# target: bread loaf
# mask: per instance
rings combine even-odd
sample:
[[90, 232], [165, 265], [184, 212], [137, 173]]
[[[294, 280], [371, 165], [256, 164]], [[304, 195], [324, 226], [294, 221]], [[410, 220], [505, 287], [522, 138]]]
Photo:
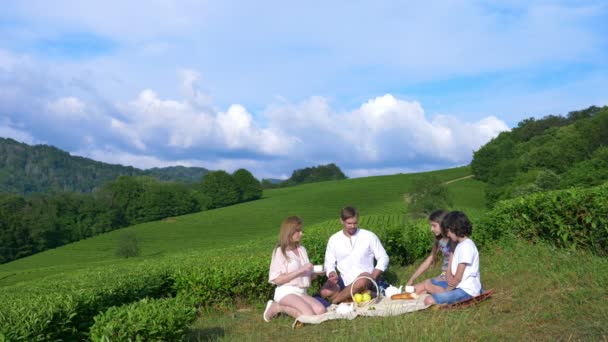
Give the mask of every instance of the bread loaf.
[[415, 293], [398, 293], [400, 294], [395, 294], [390, 297], [392, 301], [393, 300], [408, 300], [415, 299], [419, 296]]

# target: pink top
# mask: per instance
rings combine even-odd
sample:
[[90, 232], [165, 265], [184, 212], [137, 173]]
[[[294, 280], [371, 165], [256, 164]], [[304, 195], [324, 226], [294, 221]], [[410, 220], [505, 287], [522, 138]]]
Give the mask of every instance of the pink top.
[[[273, 252], [269, 273], [269, 282], [275, 284], [274, 281], [279, 275], [292, 272], [298, 270], [304, 265], [310, 262], [306, 250], [303, 246], [299, 246], [297, 249], [299, 256], [294, 250], [286, 251], [287, 257], [286, 259], [278, 246]], [[310, 286], [311, 272], [302, 276], [293, 279], [287, 283], [279, 285], [282, 286], [287, 285], [300, 287], [303, 288], [307, 288]]]

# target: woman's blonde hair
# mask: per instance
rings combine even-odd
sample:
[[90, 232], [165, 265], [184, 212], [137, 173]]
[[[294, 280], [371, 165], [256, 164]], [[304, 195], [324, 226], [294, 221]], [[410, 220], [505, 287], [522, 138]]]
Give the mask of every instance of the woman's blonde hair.
[[286, 254], [287, 250], [291, 250], [295, 249], [299, 246], [299, 242], [294, 241], [291, 239], [294, 233], [301, 230], [302, 224], [302, 219], [297, 216], [290, 216], [285, 219], [282, 223], [280, 229], [279, 236], [279, 240], [277, 246], [281, 251], [286, 258], [287, 256]]

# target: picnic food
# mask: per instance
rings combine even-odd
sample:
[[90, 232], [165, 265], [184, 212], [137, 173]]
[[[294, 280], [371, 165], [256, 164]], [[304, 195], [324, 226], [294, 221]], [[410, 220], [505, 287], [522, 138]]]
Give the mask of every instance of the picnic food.
[[392, 301], [393, 300], [408, 300], [415, 299], [419, 296], [415, 293], [398, 293], [400, 294], [395, 294], [390, 297]]
[[355, 302], [359, 303], [363, 301], [363, 295], [359, 293], [358, 293], [354, 295], [354, 298]]

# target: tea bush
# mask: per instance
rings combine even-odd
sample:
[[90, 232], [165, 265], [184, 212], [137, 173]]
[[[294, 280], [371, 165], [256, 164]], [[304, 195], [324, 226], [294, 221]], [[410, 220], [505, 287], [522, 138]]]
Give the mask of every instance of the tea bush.
[[599, 255], [608, 255], [608, 182], [601, 186], [584, 189], [575, 189], [551, 191], [499, 202], [482, 220], [481, 224], [484, 228], [482, 235], [484, 239], [498, 239], [509, 235], [518, 237], [531, 241], [545, 240], [559, 247], [574, 249], [581, 248], [588, 249]]
[[95, 341], [175, 341], [181, 340], [189, 326], [196, 316], [196, 311], [191, 298], [179, 297], [156, 299], [145, 298], [137, 302], [123, 306], [112, 307], [94, 318], [95, 322], [90, 331], [90, 340]]
[[86, 335], [95, 315], [115, 305], [120, 305], [147, 297], [160, 297], [172, 294], [167, 270], [150, 264], [144, 267], [125, 267], [109, 270], [80, 271], [65, 277], [50, 277], [43, 282], [12, 286], [3, 288], [0, 293], [0, 340], [17, 341], [69, 340], [81, 339]]
[[[127, 261], [111, 268], [99, 268], [48, 277], [41, 282], [21, 284], [0, 288], [0, 341], [84, 340], [179, 340], [193, 317], [196, 306], [213, 306], [227, 304], [237, 301], [255, 301], [271, 298], [274, 288], [268, 281], [268, 271], [272, 250], [276, 243], [276, 237], [252, 241], [229, 248], [189, 252], [151, 259]], [[473, 238], [479, 248], [510, 235], [530, 240], [547, 240], [556, 245], [569, 248], [589, 248], [602, 255], [607, 255], [608, 215], [608, 184], [596, 188], [565, 190], [537, 194], [498, 203], [494, 209], [479, 220], [473, 216]], [[391, 265], [408, 264], [427, 255], [433, 240], [428, 224], [425, 219], [404, 222], [403, 215], [392, 212], [384, 215], [360, 216], [360, 226], [376, 232], [391, 258]], [[303, 245], [307, 248], [311, 263], [322, 264], [328, 237], [341, 230], [338, 218], [304, 227]]]

